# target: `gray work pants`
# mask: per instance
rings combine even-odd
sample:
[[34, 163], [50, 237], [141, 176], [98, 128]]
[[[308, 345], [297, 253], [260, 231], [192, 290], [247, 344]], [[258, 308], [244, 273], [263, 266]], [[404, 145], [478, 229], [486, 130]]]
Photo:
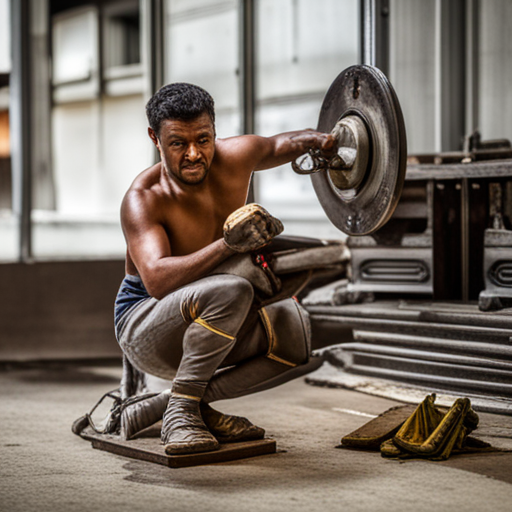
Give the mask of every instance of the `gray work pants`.
[[302, 371], [265, 358], [268, 348], [267, 337], [254, 304], [254, 292], [251, 284], [242, 277], [222, 274], [206, 277], [177, 290], [160, 300], [151, 298], [134, 307], [119, 334], [119, 342], [123, 350], [134, 366], [143, 371], [168, 380], [174, 376], [172, 391], [210, 401], [238, 396], [270, 387], [286, 380], [282, 374], [290, 370], [290, 379], [312, 370], [307, 365]]

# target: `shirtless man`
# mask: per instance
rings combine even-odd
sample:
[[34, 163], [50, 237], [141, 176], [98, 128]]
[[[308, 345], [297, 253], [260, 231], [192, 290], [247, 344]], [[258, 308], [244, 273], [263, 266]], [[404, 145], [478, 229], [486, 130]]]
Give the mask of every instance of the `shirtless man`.
[[[294, 366], [305, 364], [309, 357], [307, 313], [292, 299], [281, 300], [272, 311], [255, 310], [253, 286], [246, 279], [231, 274], [208, 275], [221, 263], [237, 252], [250, 252], [269, 242], [279, 230], [280, 222], [255, 207], [245, 206], [252, 172], [270, 168], [292, 161], [313, 147], [328, 153], [333, 151], [334, 141], [331, 136], [311, 130], [291, 132], [269, 137], [249, 135], [216, 140], [214, 105], [211, 96], [201, 88], [188, 84], [177, 83], [163, 87], [149, 101], [146, 108], [149, 123], [148, 134], [160, 152], [161, 161], [143, 172], [136, 178], [123, 200], [121, 212], [122, 226], [127, 243], [126, 274], [116, 302], [116, 335], [125, 354], [137, 369], [167, 379], [175, 378], [163, 420], [162, 439], [168, 454], [214, 450], [220, 446], [217, 442], [261, 438], [265, 432], [244, 418], [224, 415], [207, 405], [216, 400], [239, 396], [273, 385], [273, 380]], [[250, 228], [243, 248], [230, 244], [222, 231], [226, 220], [237, 209], [237, 217], [249, 219]], [[280, 342], [272, 332], [272, 317], [278, 319], [280, 325], [292, 326]], [[273, 353], [271, 343], [281, 344]]]

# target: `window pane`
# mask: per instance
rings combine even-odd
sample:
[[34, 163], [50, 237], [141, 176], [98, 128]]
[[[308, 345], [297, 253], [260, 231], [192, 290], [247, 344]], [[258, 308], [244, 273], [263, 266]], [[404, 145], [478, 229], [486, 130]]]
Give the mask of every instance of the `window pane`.
[[34, 254], [39, 257], [109, 256], [123, 256], [125, 249], [125, 242], [120, 228], [119, 211], [124, 194], [135, 177], [151, 164], [152, 154], [151, 143], [146, 134], [146, 121], [144, 115], [144, 100], [141, 94], [118, 97], [104, 97], [98, 100], [70, 103], [55, 106], [53, 110], [53, 163], [56, 192], [56, 211], [34, 210], [33, 215], [34, 225]]
[[480, 7], [479, 60], [479, 123], [481, 134], [483, 139], [507, 138], [512, 141], [512, 61], [510, 57], [512, 53], [512, 39], [511, 35], [512, 21], [512, 2], [508, 0], [486, 0], [479, 3]]
[[435, 119], [436, 106], [435, 87], [436, 74], [435, 51], [436, 0], [390, 0], [390, 68], [389, 77], [395, 89], [402, 108], [407, 134], [408, 153], [414, 153], [436, 152]]
[[97, 64], [97, 35], [98, 27], [95, 9], [87, 8], [68, 16], [56, 17], [53, 32], [54, 49], [53, 80], [55, 84], [89, 79], [95, 71]]
[[[359, 2], [355, 0], [319, 0], [312, 2], [305, 0], [260, 0], [257, 4], [257, 133], [267, 136], [286, 131], [316, 127], [323, 97], [334, 79], [344, 68], [358, 63], [359, 41]], [[279, 168], [257, 174], [256, 187], [257, 199], [283, 220], [287, 234], [323, 237], [339, 237], [343, 235], [328, 221], [317, 199], [309, 177], [296, 175], [288, 164]]]
[[105, 53], [108, 67], [122, 66], [136, 64], [140, 63], [140, 24], [139, 13], [136, 11], [123, 14], [107, 16], [106, 23], [106, 49]]
[[278, 97], [287, 97], [298, 94], [324, 92], [334, 79], [344, 68], [357, 63], [359, 36], [358, 2], [353, 0], [318, 0], [314, 2], [306, 0], [261, 0], [257, 2], [258, 42], [258, 95], [260, 100]]
[[[73, 88], [78, 84], [62, 84], [55, 88], [51, 116], [52, 162], [52, 180], [55, 198], [54, 207], [45, 209], [36, 206], [32, 213], [33, 227], [33, 251], [36, 258], [124, 257], [126, 247], [119, 220], [119, 212], [122, 199], [133, 179], [153, 162], [153, 148], [147, 133], [147, 122], [145, 118], [145, 96], [134, 80], [133, 73], [125, 71], [135, 65], [129, 58], [127, 62], [115, 61], [119, 73], [105, 76], [105, 91], [96, 91], [92, 96], [90, 90]], [[77, 41], [88, 47], [92, 34], [97, 34], [100, 21], [98, 10], [86, 11], [90, 33]], [[54, 38], [59, 34], [59, 22], [83, 16], [83, 10], [59, 13], [53, 20]], [[109, 30], [117, 28], [106, 22], [104, 43], [116, 43], [123, 44], [124, 39], [109, 38]], [[72, 44], [66, 51], [70, 60], [75, 50], [79, 58], [86, 50]], [[126, 6], [129, 16], [137, 18], [132, 3]], [[98, 55], [105, 48], [96, 48], [92, 61], [99, 62]], [[106, 58], [103, 63], [104, 71], [114, 64]], [[120, 19], [123, 15], [122, 8], [113, 13]], [[138, 52], [131, 48], [133, 56]]]
[[203, 87], [213, 96], [216, 106], [217, 134], [220, 138], [240, 134], [239, 90], [238, 65], [239, 60], [238, 23], [238, 4], [235, 0], [218, 2], [196, 0], [192, 1], [168, 0], [166, 4], [165, 45], [165, 82], [188, 82]]

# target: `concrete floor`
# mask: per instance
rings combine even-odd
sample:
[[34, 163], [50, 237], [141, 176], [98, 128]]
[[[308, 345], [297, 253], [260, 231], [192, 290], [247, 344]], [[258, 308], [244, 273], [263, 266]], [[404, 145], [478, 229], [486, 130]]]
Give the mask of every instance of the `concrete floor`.
[[[91, 449], [90, 444], [70, 433], [70, 423], [89, 409], [103, 392], [118, 387], [120, 368], [96, 368], [69, 366], [53, 366], [0, 372], [1, 427], [0, 508], [1, 512], [32, 511], [128, 511], [137, 510], [185, 512], [276, 511], [434, 511], [510, 511], [512, 506], [512, 452], [458, 456], [443, 462], [385, 460], [377, 453], [336, 449], [341, 437], [368, 421], [368, 415], [376, 415], [398, 403], [352, 391], [308, 386], [300, 379], [276, 389], [248, 397], [217, 404], [222, 411], [246, 415], [277, 440], [279, 453], [235, 462], [184, 469], [172, 469]], [[512, 450], [512, 417], [482, 414], [479, 434], [500, 448]]]

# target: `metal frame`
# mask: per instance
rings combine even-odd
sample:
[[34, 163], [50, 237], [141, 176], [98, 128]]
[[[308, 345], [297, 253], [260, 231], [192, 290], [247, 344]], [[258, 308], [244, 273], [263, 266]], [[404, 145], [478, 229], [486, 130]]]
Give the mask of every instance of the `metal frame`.
[[241, 101], [242, 123], [242, 130], [243, 134], [250, 134], [254, 133], [255, 127], [255, 0], [240, 0], [239, 7], [240, 18], [239, 25], [239, 29], [240, 33], [239, 37], [241, 49], [240, 54], [241, 84]]
[[[141, 60], [143, 67], [143, 74], [146, 78], [144, 95], [149, 99], [159, 88], [163, 86], [164, 76], [164, 52], [163, 48], [164, 22], [165, 8], [164, 10], [163, 0], [140, 0], [141, 30]], [[153, 147], [153, 158], [155, 163], [159, 160], [160, 156], [157, 148]]]
[[478, 78], [479, 68], [478, 50], [479, 42], [478, 17], [480, 4], [479, 0], [466, 0], [466, 38], [465, 42], [466, 46], [466, 88], [465, 92], [466, 96], [465, 131], [466, 136], [472, 133], [478, 128], [479, 123], [478, 100], [479, 82]]
[[[255, 43], [255, 0], [239, 0], [239, 42], [240, 46], [239, 59], [240, 59], [239, 68], [241, 70], [240, 81], [241, 129], [243, 134], [253, 134], [255, 130], [255, 110], [256, 106], [255, 77], [256, 70]], [[250, 203], [255, 201], [254, 180], [251, 179], [247, 200]]]
[[147, 47], [146, 58], [148, 63], [149, 87], [148, 95], [154, 94], [158, 89], [164, 85], [164, 51], [163, 47], [164, 25], [164, 18], [165, 12], [163, 0], [141, 0], [141, 17], [144, 19], [143, 24], [144, 29], [142, 30], [144, 40]]
[[31, 0], [11, 0], [12, 73], [10, 83], [11, 105], [10, 109], [12, 165], [13, 204], [13, 211], [19, 227], [19, 253], [18, 257], [21, 262], [28, 262], [32, 260], [32, 229], [31, 220], [32, 198], [32, 166], [31, 155], [32, 139], [31, 120], [32, 96], [31, 83], [30, 24], [30, 8]]
[[361, 63], [377, 67], [385, 74], [387, 75], [389, 71], [389, 0], [361, 0], [360, 8], [361, 30]]
[[31, 0], [30, 21], [31, 84], [32, 108], [30, 115], [33, 137], [31, 150], [32, 170], [32, 182], [33, 192], [32, 196], [33, 208], [53, 210], [56, 208], [56, 195], [54, 175], [52, 165], [51, 115], [52, 93], [51, 81], [49, 5], [49, 0]]
[[449, 151], [461, 145], [465, 132], [465, 124], [466, 102], [464, 85], [466, 70], [465, 36], [466, 24], [465, 18], [466, 0], [452, 0], [448, 2], [440, 0], [436, 0], [436, 124], [437, 152]]

